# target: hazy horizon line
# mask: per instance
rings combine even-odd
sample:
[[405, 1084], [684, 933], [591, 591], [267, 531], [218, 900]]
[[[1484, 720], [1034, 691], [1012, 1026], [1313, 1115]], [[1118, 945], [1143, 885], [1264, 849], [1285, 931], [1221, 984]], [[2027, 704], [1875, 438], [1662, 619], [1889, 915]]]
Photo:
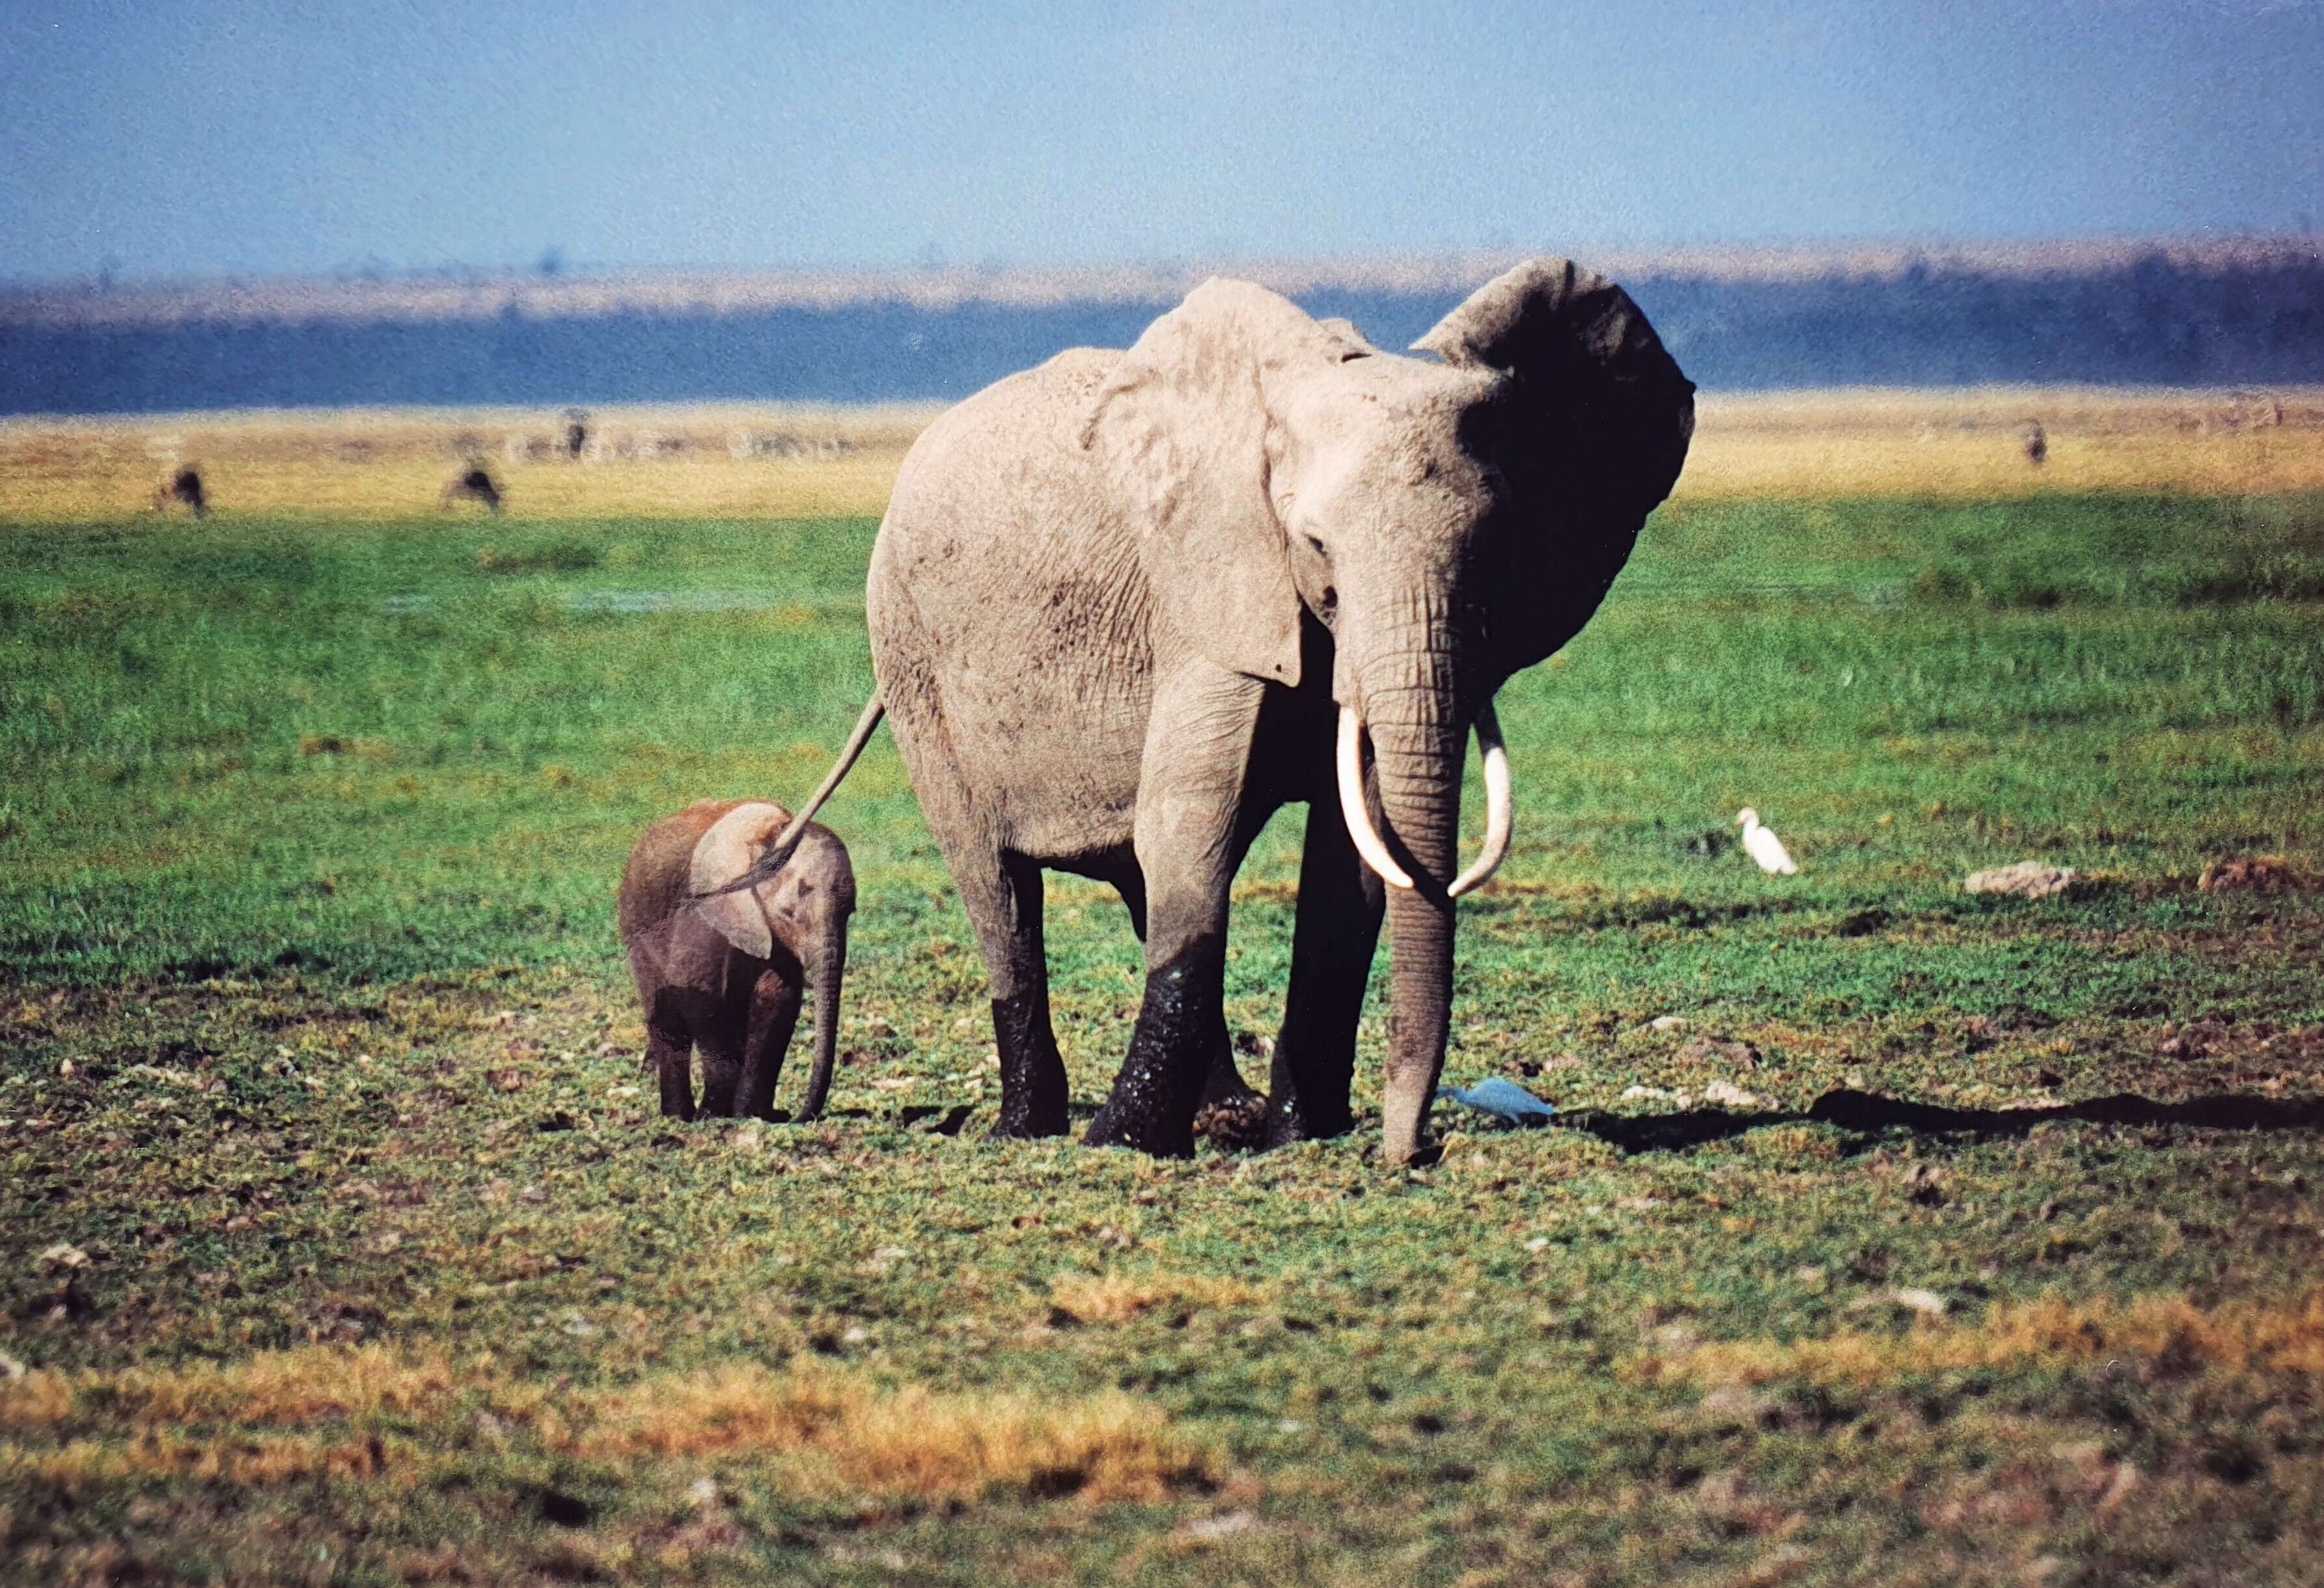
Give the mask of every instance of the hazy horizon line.
[[[976, 302], [1029, 309], [1071, 302], [1172, 302], [1209, 275], [1238, 275], [1292, 295], [1331, 289], [1417, 293], [1470, 289], [1522, 259], [1553, 251], [1510, 246], [1401, 254], [1189, 258], [1107, 264], [846, 267], [679, 266], [596, 269], [452, 265], [263, 276], [235, 275], [122, 280], [97, 275], [0, 284], [0, 323], [99, 327], [166, 324], [182, 320], [464, 319], [512, 312], [543, 318], [588, 318], [641, 309], [680, 313], [835, 308], [883, 300], [934, 309]], [[2324, 234], [2260, 232], [2185, 235], [2116, 235], [1998, 241], [1913, 237], [1575, 248], [1568, 256], [1616, 279], [1681, 276], [1735, 282], [1898, 277], [1917, 267], [2021, 277], [2098, 272], [2155, 258], [2181, 268], [2210, 269], [2324, 263]]]

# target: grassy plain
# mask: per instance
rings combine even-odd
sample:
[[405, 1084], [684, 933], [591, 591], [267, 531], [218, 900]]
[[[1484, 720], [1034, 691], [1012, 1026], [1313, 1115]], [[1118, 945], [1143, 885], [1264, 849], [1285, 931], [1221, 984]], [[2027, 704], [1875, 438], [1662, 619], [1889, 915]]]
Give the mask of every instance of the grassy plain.
[[[2015, 451], [2023, 395], [1708, 409], [1702, 454], [1588, 632], [1502, 697], [1520, 785], [1516, 856], [1464, 915], [1451, 1078], [1519, 1077], [1566, 1111], [1563, 1128], [1503, 1135], [1452, 1116], [1439, 1163], [1391, 1176], [1374, 1155], [1379, 1013], [1366, 1018], [1359, 1135], [1286, 1153], [1174, 1163], [982, 1139], [995, 1100], [981, 975], [962, 917], [884, 736], [831, 808], [864, 884], [834, 1117], [820, 1124], [667, 1127], [652, 1116], [611, 927], [611, 882], [637, 829], [693, 797], [807, 789], [869, 690], [860, 600], [881, 447], [736, 458], [707, 440], [739, 428], [806, 434], [798, 416], [656, 418], [706, 438], [680, 454], [517, 467], [510, 519], [385, 515], [447, 465], [429, 420], [399, 456], [283, 457], [267, 489], [199, 523], [126, 511], [151, 484], [145, 425], [92, 492], [84, 427], [11, 428], [0, 445], [0, 1581], [1377, 1583], [2245, 1582], [2324, 1580], [2324, 913], [2314, 892], [2199, 893], [2207, 858], [2262, 851], [2324, 874], [2324, 449], [2294, 398], [2277, 424], [2060, 419], [2038, 475]], [[1102, 1095], [1136, 1005], [1135, 946], [1110, 895], [1060, 881], [1049, 922], [1078, 1118]], [[1240, 882], [1229, 1019], [1254, 1051], [1272, 1030], [1287, 953], [1299, 818], [1286, 814]], [[1755, 803], [1803, 859], [1783, 882], [1696, 843]], [[2075, 888], [2042, 902], [1963, 895], [1965, 872], [2025, 857], [2079, 867]], [[2142, 473], [2086, 477], [2077, 456], [2117, 433]]]

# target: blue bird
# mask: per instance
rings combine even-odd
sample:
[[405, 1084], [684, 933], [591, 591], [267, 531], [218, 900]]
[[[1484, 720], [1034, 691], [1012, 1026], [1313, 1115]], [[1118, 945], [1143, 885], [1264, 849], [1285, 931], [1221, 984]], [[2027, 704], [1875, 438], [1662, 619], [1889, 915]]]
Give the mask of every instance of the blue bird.
[[1449, 1098], [1513, 1126], [1536, 1126], [1549, 1123], [1555, 1110], [1517, 1083], [1493, 1076], [1467, 1088], [1440, 1087], [1436, 1094], [1439, 1099]]

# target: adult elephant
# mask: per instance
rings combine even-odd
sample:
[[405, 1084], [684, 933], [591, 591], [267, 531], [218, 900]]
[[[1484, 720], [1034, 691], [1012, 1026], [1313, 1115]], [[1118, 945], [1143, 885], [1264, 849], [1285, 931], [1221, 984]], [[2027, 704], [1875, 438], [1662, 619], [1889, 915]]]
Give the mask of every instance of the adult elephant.
[[[1566, 261], [1537, 258], [1486, 284], [1399, 357], [1253, 283], [1213, 279], [1153, 323], [1129, 351], [1073, 350], [986, 389], [936, 420], [905, 458], [872, 558], [866, 605], [878, 693], [805, 820], [849, 766], [884, 707], [927, 819], [963, 897], [990, 974], [1006, 1134], [1057, 1135], [1066, 1129], [1066, 1079], [1049, 1020], [1042, 923], [1043, 870], [1075, 872], [1119, 888], [1144, 939], [1146, 993], [1126, 1060], [1086, 1140], [1185, 1155], [1206, 1077], [1228, 1061], [1222, 992], [1231, 881], [1250, 842], [1278, 806], [1309, 804], [1292, 965], [1268, 1105], [1270, 1142], [1346, 1131], [1356, 1026], [1385, 903], [1393, 955], [1384, 1150], [1400, 1163], [1420, 1149], [1447, 1041], [1456, 897], [1487, 878], [1508, 849], [1511, 794], [1490, 701], [1504, 680], [1572, 638], [1602, 600], [1647, 514], [1672, 489], [1692, 433], [1692, 390], [1626, 292]], [[1455, 874], [1463, 749], [1475, 727], [1491, 795], [1483, 856]]]

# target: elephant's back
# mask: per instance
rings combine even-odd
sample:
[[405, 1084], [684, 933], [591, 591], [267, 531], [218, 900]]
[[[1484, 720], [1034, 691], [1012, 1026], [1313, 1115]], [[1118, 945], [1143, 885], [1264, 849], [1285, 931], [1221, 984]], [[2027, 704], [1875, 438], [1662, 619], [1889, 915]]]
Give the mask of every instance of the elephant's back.
[[706, 799], [655, 822], [638, 839], [626, 861], [618, 896], [617, 928], [622, 942], [669, 918], [690, 895], [693, 854], [702, 836], [727, 813], [750, 801], [742, 799], [710, 800]]

